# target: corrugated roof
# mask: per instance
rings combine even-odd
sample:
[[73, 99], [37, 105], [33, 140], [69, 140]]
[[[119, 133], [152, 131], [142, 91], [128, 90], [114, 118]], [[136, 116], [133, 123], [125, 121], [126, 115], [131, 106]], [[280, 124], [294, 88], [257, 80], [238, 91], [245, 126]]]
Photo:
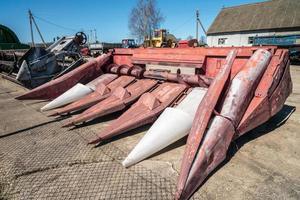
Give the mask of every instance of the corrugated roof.
[[300, 27], [300, 0], [273, 0], [259, 3], [249, 4], [225, 8], [222, 9], [208, 30], [207, 34], [223, 33], [234, 32], [238, 32], [256, 30], [265, 30], [283, 28], [289, 28]]

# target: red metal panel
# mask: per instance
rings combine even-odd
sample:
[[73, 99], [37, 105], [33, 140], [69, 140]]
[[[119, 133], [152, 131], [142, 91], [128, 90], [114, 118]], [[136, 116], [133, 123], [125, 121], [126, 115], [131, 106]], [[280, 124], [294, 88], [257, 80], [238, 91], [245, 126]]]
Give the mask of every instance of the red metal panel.
[[178, 43], [178, 48], [195, 48], [198, 44], [198, 43], [197, 39], [192, 39], [188, 40], [180, 40]]
[[258, 86], [256, 90], [255, 95], [247, 109], [239, 125], [238, 130], [238, 134], [235, 136], [238, 137], [251, 130], [261, 124], [265, 122], [272, 116], [278, 112], [282, 107], [285, 101], [288, 96], [292, 91], [292, 83], [290, 75], [289, 64], [287, 60], [288, 56], [288, 52], [285, 50], [277, 50], [270, 63]]
[[118, 75], [114, 74], [107, 73], [105, 74], [104, 74], [96, 78], [87, 84], [87, 86], [92, 87], [90, 88], [94, 88], [101, 84], [102, 84], [106, 85], [110, 83], [118, 77]]
[[253, 53], [255, 51], [258, 49], [265, 49], [270, 50], [278, 48], [274, 46], [266, 46], [264, 47], [207, 47], [185, 48], [145, 48], [127, 49], [129, 50], [123, 49], [115, 49], [114, 55], [128, 54], [132, 54], [136, 55], [141, 54], [154, 54], [171, 55], [169, 54], [178, 55], [197, 55], [223, 57], [225, 58], [229, 52], [233, 49], [237, 49], [238, 51], [237, 57], [250, 57]]
[[133, 49], [125, 49], [121, 48], [123, 49], [115, 49], [116, 52], [114, 52], [113, 60], [113, 64], [114, 63], [118, 65], [124, 65], [133, 66], [131, 58], [132, 58], [133, 53]]
[[64, 127], [66, 127], [78, 124], [87, 121], [106, 115], [114, 112], [122, 110], [128, 105], [133, 102], [144, 93], [148, 91], [152, 88], [157, 84], [157, 81], [148, 79], [141, 79], [143, 80], [138, 80], [134, 83], [125, 88], [121, 87], [119, 87], [113, 92], [111, 96], [95, 105], [91, 107], [82, 113], [82, 114], [74, 116], [71, 120], [64, 125]]
[[188, 48], [189, 46], [189, 40], [180, 40], [178, 43], [178, 48]]
[[[189, 55], [193, 57], [194, 56], [217, 57], [222, 57], [225, 59], [230, 50], [235, 49], [239, 50], [238, 51], [237, 57], [244, 57], [249, 58], [253, 53], [255, 51], [258, 49], [266, 49], [272, 51], [273, 51], [278, 47], [272, 46], [266, 46], [264, 47], [211, 47], [203, 48], [205, 47], [187, 48], [148, 48], [126, 49], [115, 49], [114, 54], [113, 52], [114, 57], [118, 58], [122, 56], [135, 56], [140, 58], [144, 57], [140, 55], [144, 55], [146, 57], [150, 57], [151, 59], [151, 55], [165, 55], [166, 57], [171, 56], [179, 55], [180, 56]], [[124, 63], [116, 63], [119, 64], [126, 64]], [[160, 57], [163, 58], [165, 57]]]
[[[114, 56], [114, 62], [119, 65], [126, 64], [131, 67], [134, 64], [156, 64], [182, 66], [188, 66], [196, 68], [202, 68], [205, 73], [208, 77], [215, 77], [215, 76], [224, 62], [227, 55], [234, 47], [228, 47], [208, 48], [199, 47], [195, 48], [149, 48], [127, 49], [115, 49]], [[233, 65], [231, 73], [231, 78], [244, 66], [246, 62], [252, 55], [257, 49], [262, 48], [274, 52], [277, 47], [268, 46], [263, 47], [243, 47], [235, 48], [238, 52], [237, 57]]]
[[146, 93], [133, 105], [124, 113], [120, 117], [114, 121], [104, 130], [99, 134], [99, 138], [90, 142], [94, 144], [133, 129], [149, 123], [152, 123], [164, 109], [172, 103], [186, 89], [186, 85], [171, 83], [164, 83], [158, 87], [150, 93]]
[[132, 61], [135, 64], [149, 64], [147, 63], [156, 64], [160, 64], [184, 66], [188, 67], [190, 66], [196, 68], [201, 68], [203, 64], [205, 59], [205, 55], [200, 55], [194, 54], [196, 55], [182, 54], [167, 54], [157, 53], [147, 54], [147, 52], [143, 53], [135, 54], [133, 54]]
[[284, 103], [289, 95], [292, 93], [292, 81], [291, 79], [289, 65], [286, 69], [284, 74], [278, 86], [272, 94], [270, 98], [271, 112], [271, 116], [273, 116], [278, 112], [280, 111], [284, 104]]
[[[205, 68], [204, 66], [205, 74], [206, 76], [211, 78], [215, 77], [218, 73], [221, 67], [225, 62], [225, 59], [221, 57], [207, 57], [206, 59]], [[234, 61], [231, 71], [230, 79], [232, 79], [245, 65], [249, 58], [250, 57], [239, 57], [241, 58], [236, 58]]]

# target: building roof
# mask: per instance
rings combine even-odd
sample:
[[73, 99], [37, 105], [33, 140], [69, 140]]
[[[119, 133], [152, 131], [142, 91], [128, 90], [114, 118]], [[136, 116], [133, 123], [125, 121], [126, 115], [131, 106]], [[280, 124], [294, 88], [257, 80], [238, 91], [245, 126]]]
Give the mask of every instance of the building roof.
[[288, 28], [300, 28], [300, 14], [296, 13], [300, 11], [300, 0], [272, 0], [258, 3], [241, 5], [222, 9], [212, 24], [209, 28], [207, 32], [208, 35], [212, 34], [223, 33], [239, 32], [261, 30], [270, 30]]
[[0, 24], [0, 43], [20, 43], [19, 39], [18, 38], [14, 32], [12, 30], [5, 26]]

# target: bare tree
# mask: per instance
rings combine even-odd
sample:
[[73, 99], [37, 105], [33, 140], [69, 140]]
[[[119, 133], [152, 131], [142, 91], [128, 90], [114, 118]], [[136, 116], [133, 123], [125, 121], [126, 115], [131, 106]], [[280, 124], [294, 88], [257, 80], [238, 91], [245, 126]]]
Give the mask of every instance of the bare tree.
[[141, 42], [144, 38], [147, 35], [150, 39], [152, 36], [153, 30], [159, 27], [160, 23], [164, 21], [164, 17], [160, 11], [157, 7], [156, 0], [138, 0], [137, 4], [131, 11], [129, 18], [128, 26], [131, 33], [134, 36]]

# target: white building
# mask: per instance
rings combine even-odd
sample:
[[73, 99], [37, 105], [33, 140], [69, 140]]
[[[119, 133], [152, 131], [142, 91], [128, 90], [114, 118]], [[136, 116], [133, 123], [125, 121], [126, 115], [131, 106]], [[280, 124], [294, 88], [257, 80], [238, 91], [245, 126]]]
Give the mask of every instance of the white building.
[[300, 0], [273, 0], [259, 3], [249, 4], [225, 8], [222, 9], [210, 27], [207, 32], [207, 42], [208, 46], [252, 46], [253, 41], [253, 37], [260, 36], [292, 35], [296, 34], [300, 34]]

